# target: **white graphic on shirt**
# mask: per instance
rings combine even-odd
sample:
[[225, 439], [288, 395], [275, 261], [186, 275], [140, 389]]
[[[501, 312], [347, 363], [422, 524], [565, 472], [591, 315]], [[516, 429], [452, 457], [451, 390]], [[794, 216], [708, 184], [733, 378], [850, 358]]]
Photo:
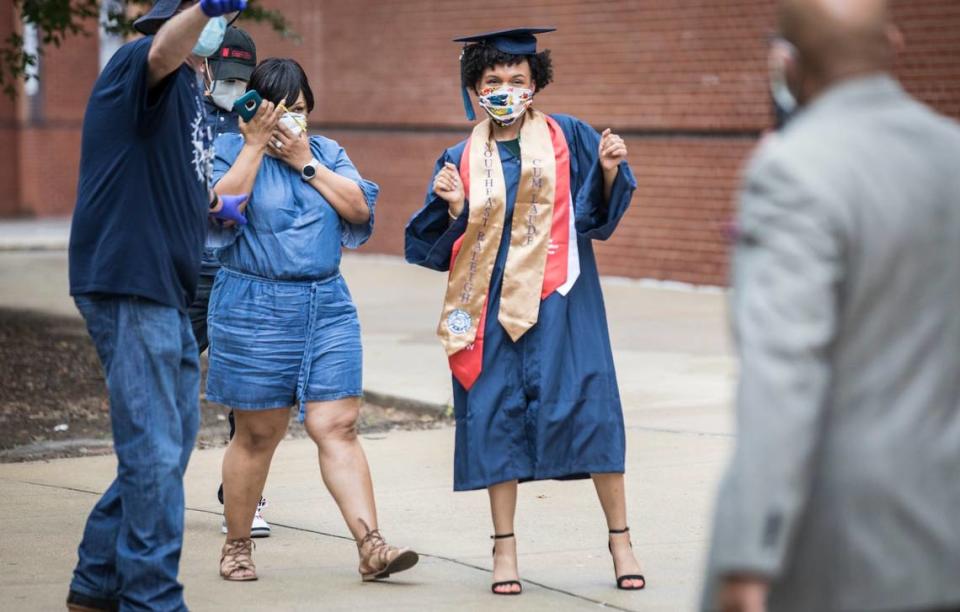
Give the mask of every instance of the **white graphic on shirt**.
[[196, 102], [197, 111], [194, 119], [191, 123], [193, 152], [193, 167], [198, 181], [202, 183], [206, 188], [210, 188], [212, 183], [213, 164], [215, 155], [212, 129], [206, 125], [204, 104], [198, 96]]

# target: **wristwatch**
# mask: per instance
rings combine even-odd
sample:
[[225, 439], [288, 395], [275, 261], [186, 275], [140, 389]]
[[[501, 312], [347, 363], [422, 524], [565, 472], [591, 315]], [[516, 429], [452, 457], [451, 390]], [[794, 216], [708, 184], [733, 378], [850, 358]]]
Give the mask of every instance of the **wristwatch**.
[[301, 179], [306, 182], [308, 182], [316, 177], [320, 163], [317, 159], [312, 159], [309, 163], [304, 166], [301, 171]]

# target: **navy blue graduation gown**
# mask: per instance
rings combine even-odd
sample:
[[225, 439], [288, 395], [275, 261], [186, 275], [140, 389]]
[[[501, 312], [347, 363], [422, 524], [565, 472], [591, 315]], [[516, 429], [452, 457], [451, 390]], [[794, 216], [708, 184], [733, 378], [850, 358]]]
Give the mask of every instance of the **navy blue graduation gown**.
[[[598, 272], [591, 242], [609, 238], [628, 207], [637, 183], [627, 162], [621, 163], [609, 202], [604, 202], [603, 175], [598, 158], [599, 134], [590, 126], [570, 116], [553, 115], [565, 134], [570, 152], [571, 194], [575, 204], [575, 222], [579, 251], [580, 276], [566, 297], [555, 292], [541, 303], [538, 323], [514, 344], [498, 321], [501, 287], [510, 238], [510, 229], [522, 162], [503, 145], [498, 146], [508, 193], [503, 237], [492, 274], [484, 339], [482, 372], [469, 392], [453, 378], [456, 439], [454, 474], [454, 490], [472, 490], [511, 480], [571, 479], [588, 477], [592, 473], [623, 473], [626, 436]], [[452, 246], [465, 230], [470, 203], [455, 222], [449, 219], [447, 203], [429, 189], [425, 203], [406, 226], [405, 255], [408, 262], [440, 271], [448, 271]], [[434, 175], [449, 161], [459, 166], [466, 140], [444, 151], [436, 165]]]

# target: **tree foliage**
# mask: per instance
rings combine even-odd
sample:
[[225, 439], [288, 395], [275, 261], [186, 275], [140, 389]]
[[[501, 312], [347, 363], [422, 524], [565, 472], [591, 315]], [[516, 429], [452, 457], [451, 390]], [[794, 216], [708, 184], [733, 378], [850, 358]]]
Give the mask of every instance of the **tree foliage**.
[[[108, 18], [102, 25], [110, 33], [129, 34], [134, 32], [132, 23], [148, 10], [153, 3], [148, 0], [13, 0], [13, 6], [25, 24], [35, 26], [38, 33], [37, 54], [25, 50], [23, 35], [15, 31], [0, 43], [0, 88], [8, 97], [15, 97], [19, 80], [31, 78], [31, 69], [36, 66], [45, 47], [59, 47], [71, 36], [89, 36], [96, 33], [101, 13], [101, 4], [106, 3]], [[266, 23], [283, 36], [297, 38], [284, 16], [278, 11], [265, 8], [262, 0], [249, 0], [248, 7], [241, 16], [240, 20]]]

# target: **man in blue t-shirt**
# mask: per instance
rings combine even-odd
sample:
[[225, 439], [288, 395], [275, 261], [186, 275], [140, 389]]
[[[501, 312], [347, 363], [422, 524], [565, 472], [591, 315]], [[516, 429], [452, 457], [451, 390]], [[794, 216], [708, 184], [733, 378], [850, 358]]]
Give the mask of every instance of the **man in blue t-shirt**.
[[93, 88], [84, 118], [77, 204], [73, 219], [69, 254], [71, 294], [85, 320], [103, 366], [109, 393], [113, 435], [118, 464], [117, 478], [96, 505], [87, 522], [67, 602], [68, 610], [186, 610], [177, 578], [184, 523], [183, 477], [199, 425], [199, 361], [187, 310], [194, 297], [208, 214], [243, 223], [239, 208], [245, 197], [216, 196], [209, 190], [212, 165], [212, 136], [205, 123], [202, 93], [197, 75], [203, 58], [218, 49], [228, 18], [245, 8], [246, 0], [202, 0], [198, 3], [160, 0], [134, 26], [148, 36], [122, 46], [104, 69]]

